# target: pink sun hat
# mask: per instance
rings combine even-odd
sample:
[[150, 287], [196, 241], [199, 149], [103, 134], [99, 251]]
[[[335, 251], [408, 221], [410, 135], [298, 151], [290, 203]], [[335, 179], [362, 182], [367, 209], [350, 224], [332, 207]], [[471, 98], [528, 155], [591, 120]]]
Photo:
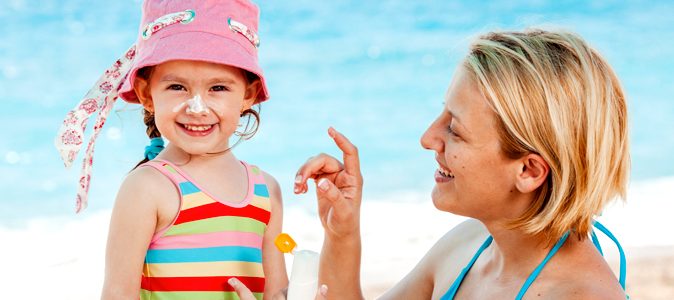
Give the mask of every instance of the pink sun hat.
[[233, 66], [252, 72], [260, 78], [262, 89], [258, 96], [257, 103], [270, 99], [263, 73], [257, 62], [257, 51], [260, 41], [256, 33], [258, 28], [259, 10], [257, 6], [248, 0], [147, 0], [143, 5], [142, 23], [137, 43], [131, 46], [95, 83], [75, 107], [66, 116], [55, 138], [54, 143], [67, 170], [71, 167], [85, 141], [84, 133], [91, 117], [95, 117], [95, 122], [84, 156], [77, 193], [76, 212], [80, 212], [87, 207], [89, 189], [91, 180], [95, 142], [101, 131], [116, 101], [120, 97], [129, 103], [139, 103], [133, 88], [133, 84], [138, 70], [143, 67], [150, 66], [173, 60], [190, 60], [210, 62]]
[[144, 4], [140, 31], [136, 44], [136, 59], [119, 92], [120, 97], [129, 103], [139, 103], [132, 88], [138, 69], [148, 66], [156, 65], [173, 60], [190, 60], [210, 62], [233, 66], [252, 72], [261, 79], [262, 88], [257, 103], [270, 99], [262, 69], [258, 66], [257, 51], [260, 43], [257, 34], [259, 18], [259, 8], [252, 2], [245, 0], [173, 0], [146, 0]]

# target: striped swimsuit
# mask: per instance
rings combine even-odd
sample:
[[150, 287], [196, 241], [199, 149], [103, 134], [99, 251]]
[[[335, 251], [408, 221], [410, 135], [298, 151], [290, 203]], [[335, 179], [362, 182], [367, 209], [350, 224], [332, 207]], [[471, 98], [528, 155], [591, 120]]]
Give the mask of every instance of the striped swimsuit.
[[241, 162], [246, 168], [248, 176], [248, 191], [245, 200], [239, 203], [229, 203], [219, 199], [203, 189], [182, 170], [168, 161], [156, 159], [142, 165], [152, 167], [160, 171], [174, 183], [181, 193], [181, 206], [177, 217], [169, 227], [155, 234], [152, 239], [147, 252], [143, 269], [140, 298], [157, 300], [170, 299], [220, 300], [239, 299], [233, 289], [227, 282], [228, 278], [235, 277], [248, 287], [258, 300], [262, 299], [265, 283], [261, 251], [264, 232], [269, 222], [271, 207], [269, 196], [263, 175], [257, 167]]

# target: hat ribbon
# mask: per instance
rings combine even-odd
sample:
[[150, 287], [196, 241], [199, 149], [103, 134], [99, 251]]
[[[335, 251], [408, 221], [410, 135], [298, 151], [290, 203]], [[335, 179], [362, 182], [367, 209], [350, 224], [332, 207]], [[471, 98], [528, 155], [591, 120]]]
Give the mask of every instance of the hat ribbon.
[[66, 168], [69, 169], [77, 155], [83, 143], [86, 126], [91, 115], [99, 111], [87, 148], [84, 158], [83, 166], [81, 171], [77, 196], [76, 212], [78, 213], [87, 207], [88, 193], [92, 170], [94, 144], [118, 96], [118, 92], [125, 80], [134, 61], [136, 53], [136, 46], [132, 45], [125, 54], [114, 63], [98, 80], [74, 109], [68, 113], [55, 139], [55, 145], [61, 156]]

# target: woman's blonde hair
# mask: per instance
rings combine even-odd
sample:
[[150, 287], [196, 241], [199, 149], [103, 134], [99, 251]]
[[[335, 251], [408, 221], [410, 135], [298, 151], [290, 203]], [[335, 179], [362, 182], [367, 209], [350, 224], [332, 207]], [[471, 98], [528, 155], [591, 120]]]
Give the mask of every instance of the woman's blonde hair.
[[529, 153], [540, 154], [550, 166], [550, 174], [527, 211], [520, 217], [509, 222], [508, 227], [532, 234], [542, 233], [551, 240], [556, 240], [572, 229], [581, 240], [588, 237], [595, 217], [618, 196], [624, 201], [629, 178], [630, 164], [626, 91], [616, 73], [603, 56], [579, 35], [561, 30], [550, 31], [528, 28], [522, 31], [499, 31], [486, 33], [471, 42], [470, 51], [463, 64], [479, 86], [496, 114], [496, 125], [502, 150], [507, 158], [518, 159]]

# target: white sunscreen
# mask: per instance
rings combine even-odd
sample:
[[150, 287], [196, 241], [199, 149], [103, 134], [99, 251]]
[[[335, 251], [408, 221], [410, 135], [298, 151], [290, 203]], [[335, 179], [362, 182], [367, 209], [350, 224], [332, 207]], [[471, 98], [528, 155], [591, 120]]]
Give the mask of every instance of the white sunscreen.
[[208, 101], [204, 101], [200, 95], [201, 94], [196, 94], [193, 98], [189, 99], [182, 103], [176, 106], [173, 110], [173, 112], [178, 112], [182, 107], [187, 106], [186, 113], [193, 113], [197, 114], [203, 112], [207, 114], [211, 112], [211, 110], [215, 111], [218, 115], [222, 116], [222, 111], [217, 108], [214, 103]]
[[313, 300], [316, 296], [318, 285], [319, 260], [320, 256], [319, 253], [308, 250], [300, 250], [298, 251], [293, 251], [294, 256], [289, 286], [288, 287], [288, 300]]

